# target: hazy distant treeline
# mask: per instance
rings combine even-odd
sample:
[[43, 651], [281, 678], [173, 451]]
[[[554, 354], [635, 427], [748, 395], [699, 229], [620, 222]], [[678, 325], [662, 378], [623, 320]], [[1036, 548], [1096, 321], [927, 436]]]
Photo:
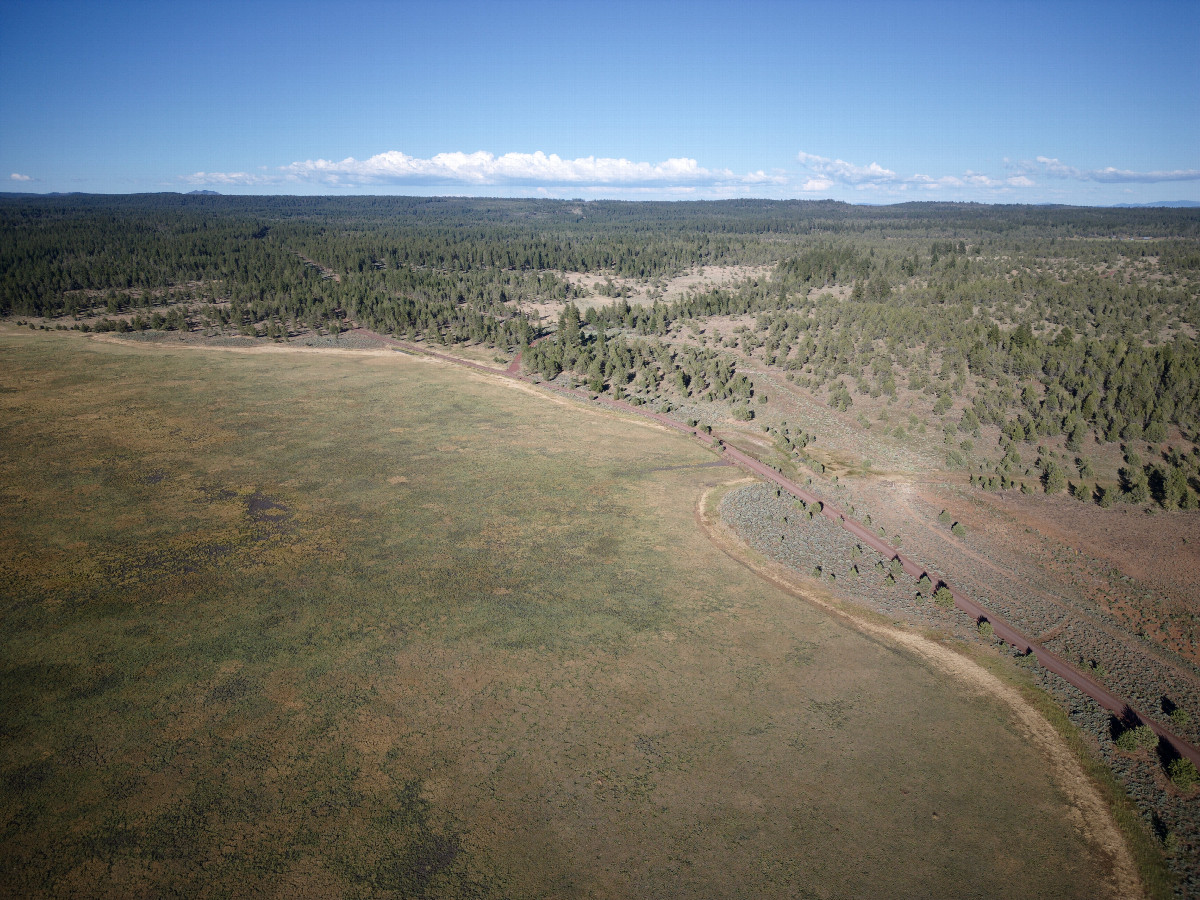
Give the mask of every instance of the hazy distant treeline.
[[[548, 375], [575, 370], [594, 387], [641, 399], [694, 394], [744, 404], [752, 393], [722, 352], [733, 351], [763, 360], [846, 411], [858, 396], [916, 392], [945, 427], [972, 433], [991, 422], [1015, 443], [1062, 433], [1074, 448], [1088, 440], [1161, 439], [1173, 424], [1191, 436], [1200, 430], [1200, 209], [1110, 209], [922, 203], [866, 208], [828, 201], [647, 203], [431, 198], [141, 196], [0, 197], [0, 313], [9, 316], [138, 316], [139, 327], [192, 327], [194, 309], [209, 307], [204, 322], [275, 336], [300, 325], [337, 330], [349, 319], [386, 333], [438, 342], [479, 341], [509, 348], [526, 345], [553, 325], [528, 318], [516, 306], [524, 300], [579, 300], [583, 290], [566, 273], [590, 272], [651, 286], [700, 267], [754, 265], [769, 273], [666, 302], [632, 307], [623, 300], [588, 314], [570, 340], [544, 344], [528, 359]], [[685, 359], [658, 341], [686, 322], [740, 314], [754, 321], [713, 338], [704, 353]]]

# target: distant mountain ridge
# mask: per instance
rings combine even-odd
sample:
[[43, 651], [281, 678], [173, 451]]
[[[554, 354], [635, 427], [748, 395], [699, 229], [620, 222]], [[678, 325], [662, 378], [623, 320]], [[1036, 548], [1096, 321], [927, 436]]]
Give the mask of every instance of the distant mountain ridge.
[[1200, 207], [1200, 201], [1182, 200], [1174, 200], [1172, 201], [1161, 201], [1145, 203], [1132, 203], [1114, 204], [1112, 208], [1153, 208], [1158, 207], [1181, 208], [1193, 208]]

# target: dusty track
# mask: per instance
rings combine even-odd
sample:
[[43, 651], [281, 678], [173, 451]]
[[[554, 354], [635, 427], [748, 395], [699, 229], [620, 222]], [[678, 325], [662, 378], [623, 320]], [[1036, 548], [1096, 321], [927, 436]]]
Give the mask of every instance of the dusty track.
[[[1076, 824], [1112, 864], [1109, 880], [1115, 897], [1142, 895], [1134, 863], [1102, 799], [1048, 722], [998, 679], [960, 655], [922, 637], [851, 614], [832, 599], [823, 597], [798, 584], [795, 573], [777, 564], [756, 560], [720, 521], [713, 521], [704, 513], [705, 494], [696, 512], [697, 523], [723, 552], [768, 581], [847, 620], [862, 632], [904, 647], [977, 690], [982, 690], [999, 698], [1011, 708], [1019, 725], [1045, 753], [1056, 779], [1072, 803]], [[356, 331], [386, 347], [472, 369], [488, 377], [502, 379], [523, 390], [580, 401], [594, 409], [597, 405], [628, 413], [650, 424], [688, 435], [702, 445], [721, 454], [720, 462], [707, 465], [733, 465], [771, 482], [809, 504], [819, 504], [819, 512], [883, 555], [900, 561], [906, 573], [916, 578], [925, 573], [936, 581], [940, 580], [844, 513], [757, 460], [695, 428], [620, 401], [595, 398], [585, 392], [545, 384], [520, 374], [519, 357], [502, 370], [364, 330]], [[956, 605], [976, 618], [988, 618], [998, 635], [1025, 652], [1032, 652], [1044, 667], [1070, 682], [1114, 712], [1137, 715], [1126, 703], [951, 587]], [[1184, 756], [1200, 765], [1200, 752], [1158, 724], [1139, 716]], [[240, 348], [218, 348], [235, 352], [297, 352], [297, 348]], [[330, 348], [306, 352], [380, 355], [378, 350], [337, 350]], [[105, 335], [95, 338], [124, 344], [118, 337]], [[185, 349], [207, 349], [196, 345]]]
[[[905, 573], [915, 578], [925, 574], [951, 591], [955, 606], [977, 620], [986, 620], [992, 624], [996, 635], [1023, 653], [1032, 653], [1041, 665], [1129, 723], [1145, 723], [1181, 756], [1200, 766], [1200, 750], [1114, 693], [1086, 674], [1080, 671], [948, 583], [935, 572], [918, 565], [858, 522], [761, 462], [695, 428], [624, 402], [593, 397], [586, 392], [540, 383], [543, 390], [590, 404], [620, 411], [687, 435], [706, 447], [718, 450], [727, 461], [771, 482], [809, 504], [819, 504], [822, 515], [839, 524], [867, 546], [889, 559], [899, 559]], [[374, 333], [360, 328], [355, 332], [379, 342], [381, 346], [440, 360], [477, 371], [491, 377], [500, 377], [529, 390], [536, 381], [513, 371], [514, 363], [519, 371], [519, 356], [504, 369], [495, 368]], [[280, 352], [296, 352], [285, 348], [268, 348]], [[341, 351], [358, 354], [374, 351]], [[120, 338], [103, 336], [118, 343]]]
[[[585, 392], [547, 385], [542, 385], [556, 393], [595, 403], [654, 421], [671, 429], [686, 434], [704, 445], [718, 450], [726, 460], [772, 483], [808, 504], [817, 504], [822, 515], [840, 525], [864, 544], [889, 559], [898, 559], [905, 573], [916, 579], [927, 574], [933, 583], [944, 585], [951, 593], [955, 606], [978, 621], [985, 620], [992, 624], [995, 635], [1023, 653], [1031, 653], [1044, 668], [1061, 678], [1128, 723], [1145, 723], [1181, 756], [1200, 766], [1200, 750], [1111, 691], [1103, 685], [1031, 639], [1000, 617], [956, 589], [937, 573], [919, 565], [845, 513], [756, 459], [692, 427], [621, 401], [596, 398]], [[360, 333], [373, 336], [386, 344], [406, 351], [430, 356], [490, 374], [524, 382], [532, 380], [519, 374], [519, 355], [503, 370], [465, 360], [359, 329]]]
[[826, 610], [865, 634], [885, 642], [901, 646], [971, 689], [996, 697], [1009, 708], [1017, 724], [1049, 762], [1053, 777], [1071, 803], [1074, 823], [1111, 864], [1108, 879], [1112, 896], [1125, 898], [1143, 895], [1135, 863], [1102, 796], [1049, 722], [1021, 698], [1018, 692], [975, 663], [952, 650], [916, 634], [875, 622], [850, 610], [831, 597], [799, 580], [793, 571], [780, 564], [758, 557], [721, 521], [707, 513], [708, 498], [714, 488], [709, 488], [699, 499], [694, 513], [697, 524], [722, 552], [760, 577], [789, 593]]
[[[1082, 622], [1113, 639], [1127, 645], [1132, 645], [1120, 628], [1065, 601], [1046, 590], [1021, 579], [1013, 573], [967, 547], [965, 543], [925, 524], [910, 498], [901, 494], [897, 502], [909, 510], [910, 527], [919, 527], [928, 539], [970, 559], [973, 564], [992, 573], [1001, 579], [1018, 586], [1020, 590], [1033, 593], [1068, 616]], [[1152, 647], [1139, 644], [1135, 648], [1137, 652], [1151, 659], [1192, 684], [1195, 689], [1200, 690], [1200, 682], [1195, 673], [1158, 652]], [[1066, 626], [1065, 622], [1040, 637], [1043, 643], [1050, 640]]]
[[[900, 560], [905, 573], [917, 578], [926, 573], [935, 584], [940, 583], [950, 590], [955, 606], [978, 620], [986, 620], [992, 624], [996, 635], [1023, 653], [1032, 653], [1044, 668], [1071, 684], [1102, 706], [1128, 722], [1140, 722], [1146, 724], [1181, 755], [1200, 767], [1200, 750], [1140, 711], [1092, 678], [1076, 669], [1058, 656], [1030, 639], [1003, 619], [954, 588], [936, 573], [918, 566], [895, 548], [831, 505], [823, 504], [821, 510], [823, 515], [839, 524], [864, 543], [888, 558]], [[745, 469], [760, 475], [808, 503], [819, 502], [818, 498], [760, 462], [731, 447], [724, 447], [725, 455]]]

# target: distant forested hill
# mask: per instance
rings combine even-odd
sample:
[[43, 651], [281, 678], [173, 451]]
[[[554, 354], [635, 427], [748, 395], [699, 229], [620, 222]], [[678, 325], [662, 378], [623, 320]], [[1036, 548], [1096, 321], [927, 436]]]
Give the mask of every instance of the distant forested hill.
[[[385, 333], [444, 343], [475, 341], [513, 350], [555, 326], [527, 313], [526, 302], [564, 303], [589, 294], [577, 272], [654, 286], [706, 266], [753, 266], [758, 275], [633, 306], [623, 299], [568, 316], [570, 329], [527, 354], [527, 363], [550, 377], [573, 370], [597, 387], [640, 401], [700, 393], [739, 402], [750, 387], [737, 379], [737, 355], [775, 367], [840, 410], [851, 408], [855, 396], [911, 392], [927, 401], [929, 418], [971, 432], [992, 422], [1014, 443], [1061, 433], [1075, 446], [1090, 434], [1102, 441], [1200, 431], [1200, 210], [1181, 208], [1118, 209], [923, 203], [868, 208], [829, 201], [615, 202], [397, 197], [243, 197], [161, 194], [0, 198], [0, 315], [39, 316], [75, 328], [79, 317], [103, 315], [99, 328], [224, 328], [279, 338], [297, 327], [338, 330], [351, 321]], [[716, 316], [754, 316], [734, 339], [691, 356], [661, 343], [680, 323]]]

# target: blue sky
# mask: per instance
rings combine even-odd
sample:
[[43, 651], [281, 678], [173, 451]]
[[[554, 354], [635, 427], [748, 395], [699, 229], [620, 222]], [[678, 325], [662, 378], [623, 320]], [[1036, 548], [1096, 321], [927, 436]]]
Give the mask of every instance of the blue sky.
[[212, 189], [225, 193], [418, 194], [695, 199], [733, 197], [826, 198], [875, 203], [921, 199], [1100, 204], [1200, 198], [1200, 3], [801, 2], [669, 3], [390, 2], [86, 3], [4, 0], [0, 16], [0, 190], [117, 192]]

